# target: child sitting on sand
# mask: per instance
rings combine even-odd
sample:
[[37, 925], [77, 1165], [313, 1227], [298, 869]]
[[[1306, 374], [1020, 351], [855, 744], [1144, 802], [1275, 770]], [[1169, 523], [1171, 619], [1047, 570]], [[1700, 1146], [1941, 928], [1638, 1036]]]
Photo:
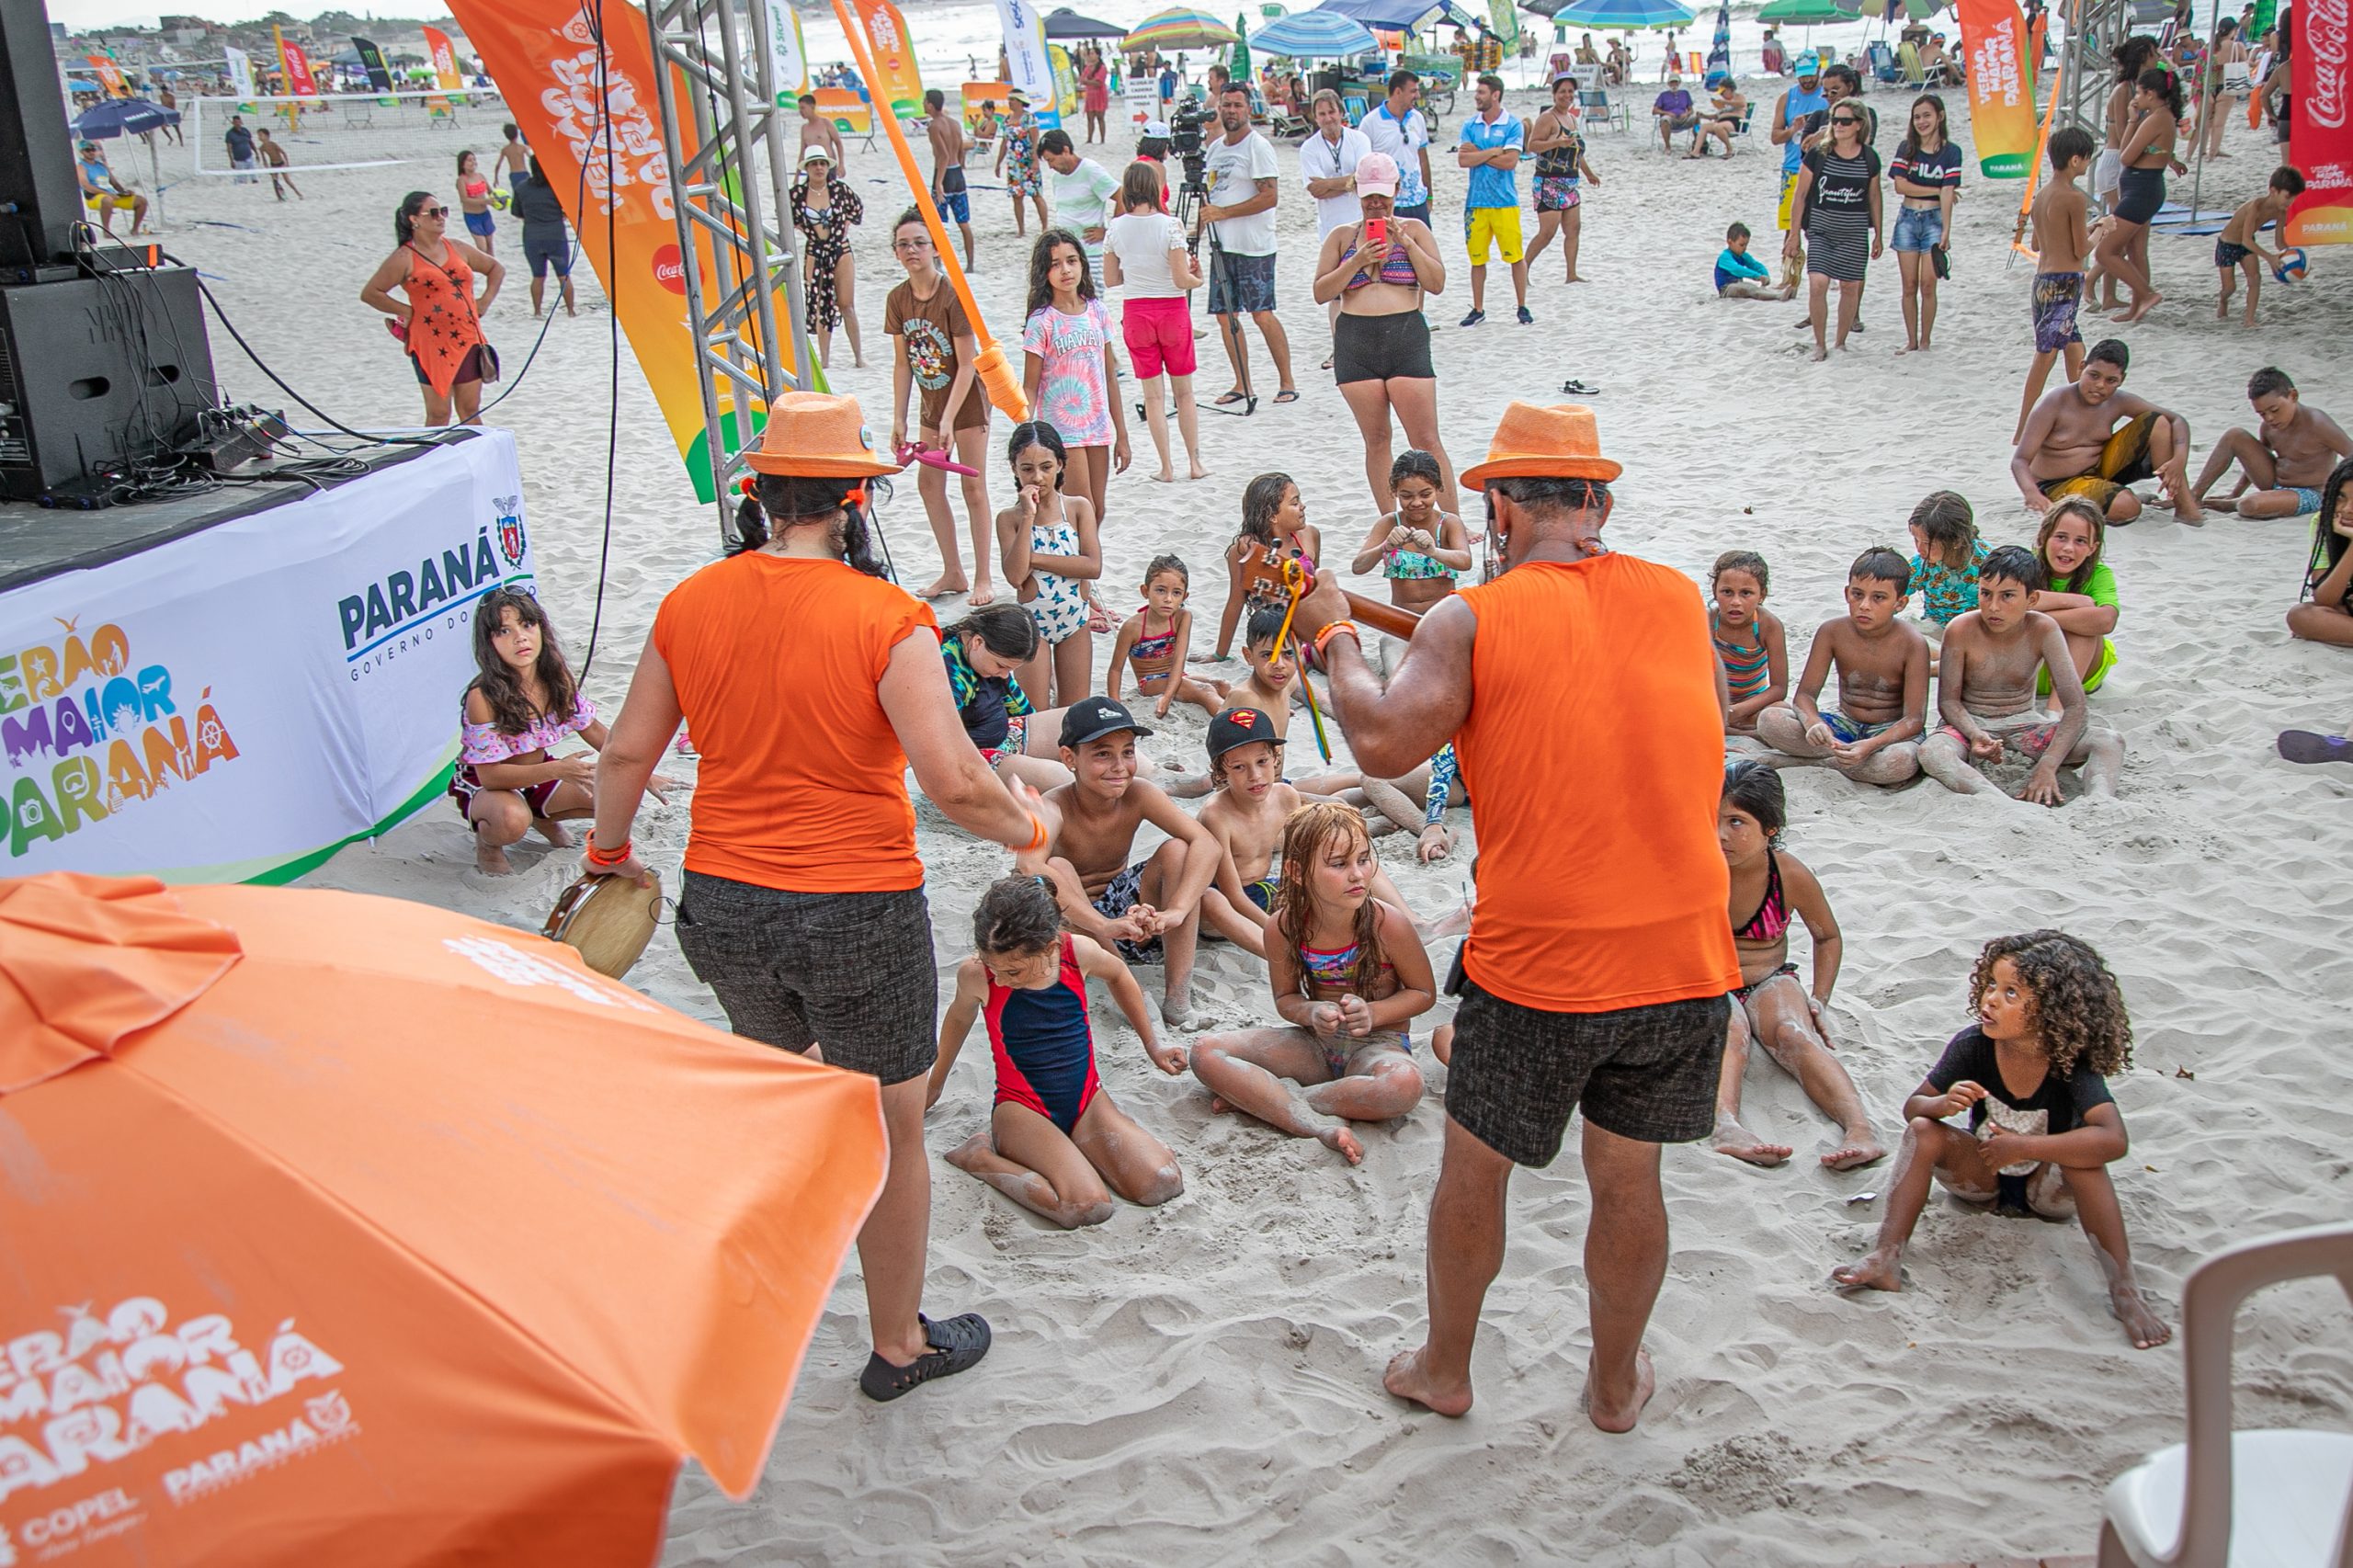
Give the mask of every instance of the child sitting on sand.
[[997, 514], [995, 521], [1005, 577], [1038, 626], [1041, 646], [1018, 678], [1034, 707], [1073, 702], [1091, 690], [1092, 644], [1086, 591], [1103, 569], [1097, 513], [1085, 495], [1064, 493], [1067, 462], [1063, 439], [1051, 424], [1033, 420], [1016, 426], [1008, 440], [1007, 456], [1017, 485], [1017, 505]]
[[1165, 1203], [1183, 1191], [1182, 1175], [1172, 1151], [1121, 1111], [1099, 1084], [1088, 1011], [1087, 979], [1104, 980], [1156, 1068], [1174, 1076], [1187, 1066], [1184, 1049], [1159, 1044], [1142, 992], [1125, 966], [1089, 938], [1063, 931], [1053, 896], [1033, 876], [1007, 876], [985, 891], [973, 915], [975, 954], [957, 967], [955, 994], [943, 1019], [926, 1105], [936, 1105], [976, 1017], [984, 1017], [996, 1071], [990, 1126], [945, 1156], [952, 1164], [1066, 1230], [1101, 1223], [1112, 1214], [1111, 1192], [1147, 1208]]
[[[2112, 795], [2122, 756], [2122, 740], [2114, 731], [2090, 721], [2080, 679], [2059, 624], [2032, 607], [2046, 580], [2040, 560], [2021, 546], [2006, 546], [1990, 553], [1980, 571], [1978, 608], [1952, 622], [1943, 645], [1938, 696], [1943, 725], [1921, 745], [1921, 768], [1958, 793], [2001, 792], [1979, 768], [2008, 759], [2033, 764], [2019, 798], [2052, 807], [2063, 802], [2057, 774], [2061, 766], [2080, 766], [2086, 796]], [[2038, 682], [2046, 671], [2061, 712], [2055, 720], [2038, 702]]]
[[[1404, 1116], [1421, 1098], [1424, 1079], [1411, 1059], [1408, 1025], [1436, 1004], [1430, 963], [1407, 914], [1372, 892], [1377, 864], [1362, 817], [1352, 807], [1323, 801], [1296, 811], [1284, 828], [1280, 875], [1266, 955], [1275, 1005], [1290, 1027], [1208, 1036], [1196, 1042], [1192, 1072], [1211, 1091], [1216, 1110], [1239, 1109], [1294, 1136], [1315, 1138], [1356, 1165], [1364, 1152], [1347, 1123]], [[1284, 1079], [1305, 1086], [1295, 1094]]]
[[2263, 194], [2239, 206], [2216, 240], [2212, 261], [2220, 278], [2217, 319], [2227, 321], [2234, 286], [2234, 270], [2245, 271], [2247, 295], [2242, 324], [2246, 329], [2255, 327], [2264, 267], [2281, 266], [2281, 254], [2263, 248], [2257, 235], [2266, 225], [2283, 224], [2291, 202], [2305, 190], [2305, 179], [2294, 167], [2283, 165], [2274, 171]]
[[[1140, 778], [1135, 742], [1154, 732], [1138, 724], [1124, 706], [1105, 697], [1088, 697], [1065, 710], [1060, 733], [1060, 756], [1074, 778], [1049, 796], [1061, 814], [1061, 824], [1049, 847], [1048, 875], [1066, 925], [1132, 962], [1165, 963], [1162, 1018], [1172, 1028], [1187, 1028], [1202, 896], [1217, 874], [1222, 856], [1215, 839], [1162, 790]], [[1136, 831], [1146, 821], [1169, 836], [1148, 858], [1130, 864]]]
[[[1831, 1051], [1823, 1017], [1840, 968], [1843, 940], [1819, 883], [1808, 868], [1779, 848], [1786, 820], [1785, 794], [1778, 772], [1761, 761], [1733, 761], [1725, 774], [1720, 809], [1719, 839], [1730, 868], [1730, 908], [1744, 983], [1731, 994], [1734, 1004], [1720, 1075], [1713, 1148], [1755, 1165], [1775, 1166], [1790, 1157], [1790, 1147], [1765, 1143], [1739, 1123], [1743, 1085], [1752, 1040], [1798, 1080], [1812, 1102], [1841, 1127], [1840, 1146], [1820, 1157], [1824, 1167], [1843, 1171], [1870, 1164], [1884, 1155], [1850, 1076]], [[1787, 959], [1792, 914], [1804, 922], [1811, 941], [1813, 979], [1811, 990], [1797, 981], [1797, 966]]]
[[1938, 637], [1954, 619], [1976, 607], [1979, 574], [1990, 549], [1975, 528], [1972, 508], [1966, 498], [1950, 490], [1930, 493], [1915, 507], [1907, 524], [1916, 551], [1910, 563], [1912, 590], [1919, 595], [1930, 638]]
[[1770, 284], [1771, 268], [1749, 254], [1751, 233], [1745, 224], [1735, 222], [1727, 227], [1725, 246], [1714, 264], [1714, 278], [1717, 293], [1722, 299], [1785, 301], [1793, 298], [1797, 285], [1792, 280], [1777, 288]]
[[2353, 646], [2353, 460], [2336, 466], [2326, 482], [2305, 578], [2304, 599], [2288, 612], [2287, 623], [2293, 637], [2340, 646]]
[[[2035, 550], [2049, 582], [2035, 602], [2035, 608], [2057, 622], [2086, 695], [2097, 690], [2118, 660], [2114, 645], [2108, 636], [2119, 621], [2119, 598], [2113, 572], [2103, 559], [2107, 518], [2099, 507], [2086, 497], [2070, 496], [2057, 502], [2044, 514]], [[2039, 694], [2050, 693], [2048, 673], [2038, 677]]]
[[[1758, 738], [1787, 756], [1827, 765], [1859, 782], [1885, 785], [1903, 782], [1919, 772], [1918, 744], [1925, 731], [1930, 682], [1929, 645], [1916, 624], [1902, 617], [1912, 574], [1903, 556], [1884, 546], [1866, 550], [1851, 566], [1845, 594], [1849, 614], [1824, 623], [1814, 635], [1805, 667], [1790, 702], [1758, 714]], [[1826, 714], [1817, 707], [1825, 682], [1834, 666], [1839, 681], [1838, 705]]]
[[1453, 593], [1457, 574], [1472, 569], [1469, 534], [1460, 517], [1439, 506], [1443, 472], [1434, 454], [1410, 448], [1392, 461], [1389, 480], [1395, 508], [1375, 518], [1350, 568], [1358, 576], [1379, 567], [1389, 583], [1391, 603], [1419, 612]]
[[[1904, 1108], [1908, 1124], [1891, 1176], [1876, 1245], [1862, 1262], [1833, 1270], [1833, 1284], [1844, 1289], [1901, 1290], [1903, 1256], [1935, 1182], [1971, 1204], [1992, 1204], [1996, 1213], [2063, 1221], [2073, 1213], [2091, 1241], [2106, 1281], [2111, 1310], [2135, 1348], [2154, 1348], [2171, 1335], [2137, 1290], [2120, 1204], [2108, 1168], [2129, 1153], [2128, 1134], [2105, 1079], [2131, 1066], [2131, 1029], [2117, 982], [2095, 950], [2071, 935], [2047, 929], [1994, 939], [1981, 952], [1969, 986], [1977, 1021], [1955, 1036]], [[1946, 1119], [1967, 1113], [1966, 1130]]]
[[[2321, 410], [2303, 404], [2292, 381], [2278, 368], [2267, 367], [2254, 373], [2247, 385], [2247, 396], [2259, 418], [2255, 431], [2232, 427], [2215, 443], [2192, 493], [2211, 509], [2254, 518], [2292, 517], [2320, 511], [2322, 488], [2336, 463], [2353, 456], [2353, 437]], [[2241, 478], [2230, 497], [2207, 501], [2206, 493], [2235, 461], [2242, 467]]]
[[1222, 659], [1230, 655], [1235, 631], [1245, 610], [1268, 606], [1289, 607], [1290, 597], [1276, 580], [1283, 562], [1302, 559], [1312, 562], [1322, 559], [1320, 531], [1306, 523], [1304, 505], [1297, 485], [1286, 473], [1270, 472], [1258, 475], [1245, 488], [1242, 528], [1224, 552], [1230, 578], [1214, 657]]
[[1189, 590], [1189, 572], [1180, 558], [1165, 553], [1151, 561], [1142, 587], [1145, 602], [1121, 628], [1114, 645], [1107, 676], [1106, 696], [1119, 701], [1122, 665], [1132, 661], [1139, 693], [1155, 699], [1154, 717], [1165, 717], [1173, 702], [1181, 699], [1215, 715], [1224, 704], [1228, 683], [1192, 676], [1184, 670], [1192, 627], [1191, 612], [1185, 608]]
[[1784, 700], [1788, 691], [1786, 633], [1780, 619], [1763, 607], [1770, 577], [1762, 556], [1745, 550], [1721, 554], [1711, 572], [1711, 633], [1724, 675], [1730, 704], [1726, 729], [1733, 734], [1755, 734], [1758, 713]]
[[[472, 641], [479, 672], [461, 697], [460, 756], [447, 790], [474, 834], [476, 867], [484, 875], [506, 876], [514, 869], [505, 851], [535, 827], [551, 845], [567, 847], [573, 841], [561, 821], [589, 815], [594, 811], [595, 753], [606, 744], [607, 730], [562, 654], [551, 624], [536, 597], [518, 589], [502, 587], [487, 593], [475, 608]], [[576, 733], [593, 752], [553, 759], [550, 752]], [[655, 774], [650, 787], [662, 799], [671, 780]]]
[[[1198, 821], [1219, 843], [1222, 853], [1217, 881], [1203, 897], [1203, 918], [1210, 930], [1264, 959], [1266, 930], [1282, 870], [1277, 858], [1288, 818], [1305, 803], [1301, 789], [1282, 777], [1285, 745], [1266, 711], [1232, 707], [1212, 719], [1206, 742], [1213, 796], [1202, 808]], [[1373, 894], [1403, 909], [1405, 900], [1377, 865], [1373, 876]]]

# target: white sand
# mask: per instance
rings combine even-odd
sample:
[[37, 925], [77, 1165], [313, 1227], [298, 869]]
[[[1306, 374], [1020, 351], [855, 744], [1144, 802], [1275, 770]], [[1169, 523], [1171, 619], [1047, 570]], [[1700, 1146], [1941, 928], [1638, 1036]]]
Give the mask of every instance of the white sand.
[[[853, 1258], [756, 1500], [732, 1506], [696, 1471], [680, 1483], [669, 1563], [1303, 1561], [1867, 1563], [2089, 1549], [2104, 1482], [2180, 1431], [2179, 1351], [2127, 1348], [2080, 1233], [1930, 1206], [1903, 1296], [1841, 1301], [1824, 1278], [1867, 1246], [1887, 1169], [1830, 1176], [1813, 1163], [1833, 1131], [1769, 1062], [1751, 1065], [1750, 1125], [1800, 1150], [1789, 1168], [1758, 1172], [1695, 1146], [1665, 1156], [1677, 1253], [1649, 1336], [1661, 1386], [1638, 1436], [1605, 1440], [1582, 1418], [1584, 1186], [1571, 1161], [1517, 1182], [1511, 1252], [1483, 1318], [1476, 1411], [1459, 1423], [1410, 1411], [1381, 1392], [1383, 1365], [1421, 1333], [1423, 1230], [1441, 1129], [1436, 1104], [1367, 1134], [1363, 1166], [1208, 1109], [1198, 1086], [1160, 1077], [1108, 1008], [1097, 1007], [1104, 1081], [1180, 1154], [1191, 1189], [1170, 1206], [1063, 1235], [938, 1163], [930, 1307], [987, 1313], [998, 1346], [980, 1371], [881, 1410], [851, 1387], [868, 1349]], [[1821, 875], [1847, 937], [1836, 1012], [1850, 1064], [1882, 1130], [1954, 1028], [1974, 951], [1994, 934], [2057, 924], [2096, 943], [2120, 974], [2138, 1024], [2138, 1065], [2113, 1085], [2136, 1141], [2117, 1176], [2144, 1282], [2172, 1320], [2184, 1271], [2222, 1244], [2347, 1212], [2345, 1012], [2348, 774], [2279, 762], [2274, 732], [2346, 721], [2345, 654], [2285, 638], [2306, 526], [2219, 519], [2200, 534], [2155, 518], [2116, 534], [2123, 661], [2095, 705], [2128, 739], [2121, 800], [2047, 811], [1920, 788], [1878, 795], [1816, 770], [1790, 773], [1790, 847]], [[1699, 574], [1722, 549], [1762, 549], [1798, 654], [1863, 545], [1904, 542], [1904, 517], [1927, 489], [1960, 488], [1996, 542], [2031, 537], [2005, 466], [2028, 342], [2025, 263], [2004, 264], [2019, 187], [1969, 179], [1936, 354], [1902, 360], [1893, 257], [1875, 266], [1858, 350], [1819, 369], [1798, 359], [1797, 307], [1714, 301], [1707, 267], [1733, 217], [1770, 244], [1776, 165], [1760, 131], [1733, 164], [1669, 162], [1640, 137], [1597, 137], [1579, 289], [1546, 256], [1531, 299], [1540, 324], [1458, 331], [1467, 277], [1432, 304], [1445, 427], [1458, 462], [1476, 458], [1507, 398], [1550, 399], [1566, 376], [1596, 382], [1602, 439], [1627, 466], [1612, 542]], [[175, 213], [249, 226], [182, 228], [173, 248], [203, 266], [247, 333], [298, 385], [347, 420], [384, 425], [416, 415], [411, 374], [355, 291], [390, 244], [386, 213], [411, 185], [449, 186], [448, 132], [410, 138], [416, 165], [311, 176], [301, 207], [216, 181], [171, 192]], [[1284, 463], [1332, 541], [1351, 546], [1368, 517], [1355, 427], [1325, 373], [1323, 313], [1308, 301], [1312, 222], [1286, 151], [1281, 285], [1304, 401], [1244, 420], [1204, 414], [1211, 481], [1165, 489], [1133, 472], [1113, 484], [1106, 597], [1123, 611], [1143, 561], [1173, 547], [1196, 566], [1201, 619], [1215, 621], [1217, 559], [1250, 474]], [[2165, 306], [2131, 332], [2133, 390], [2185, 411], [2200, 440], [2251, 417], [2240, 389], [2256, 366], [2281, 364], [2316, 403], [2348, 416], [2347, 257], [2315, 252], [2311, 282], [2268, 292], [2259, 333], [2213, 322], [2209, 241], [2155, 239]], [[599, 304], [553, 329], [524, 390], [498, 412], [519, 431], [544, 591], [577, 658], [585, 642], [600, 547], [609, 318]], [[611, 557], [592, 694], [616, 704], [657, 599], [715, 546], [626, 349]], [[575, 858], [525, 846], [511, 881], [478, 879], [456, 813], [438, 807], [312, 881], [414, 897], [535, 929]], [[2241, 1424], [2346, 1423], [2353, 1392], [2341, 1308], [2316, 1288], [2265, 1300], [2241, 1348]], [[870, 220], [857, 240], [870, 368], [835, 375], [885, 425], [887, 222], [904, 199], [879, 154], [854, 158]], [[943, 998], [977, 889], [1005, 863], [924, 811]], [[999, 194], [976, 190], [990, 324], [1017, 342], [1022, 266]], [[1215, 948], [1199, 974], [1205, 1024], [1272, 1017], [1257, 967]], [[982, 1125], [990, 1093], [985, 1050], [969, 1050], [928, 1131], [942, 1152]], [[720, 1022], [665, 931], [631, 978], [655, 997]], [[1427, 912], [1455, 902], [1469, 861], [1424, 871], [1390, 838], [1387, 868]], [[887, 515], [902, 567], [920, 584], [937, 565], [911, 483]], [[2241, 127], [2211, 187], [2243, 199], [2270, 169], [2268, 146]], [[639, 841], [674, 876], [688, 812], [647, 809]], [[529, 342], [519, 281], [490, 318], [512, 375]], [[235, 393], [282, 403], [217, 331], [219, 363]], [[1202, 721], [1184, 709], [1154, 748], [1196, 762]], [[1461, 176], [1440, 172], [1441, 237], [1455, 267]]]

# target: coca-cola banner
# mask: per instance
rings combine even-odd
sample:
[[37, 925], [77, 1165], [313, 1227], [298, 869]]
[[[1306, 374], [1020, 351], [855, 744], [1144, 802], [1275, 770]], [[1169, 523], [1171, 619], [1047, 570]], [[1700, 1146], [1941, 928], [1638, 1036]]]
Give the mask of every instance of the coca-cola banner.
[[2306, 179], [2306, 190], [2292, 203], [2284, 235], [2289, 244], [2306, 245], [2353, 243], [2353, 123], [2348, 123], [2348, 99], [2353, 99], [2353, 49], [2348, 49], [2348, 0], [2296, 0], [2290, 161]]

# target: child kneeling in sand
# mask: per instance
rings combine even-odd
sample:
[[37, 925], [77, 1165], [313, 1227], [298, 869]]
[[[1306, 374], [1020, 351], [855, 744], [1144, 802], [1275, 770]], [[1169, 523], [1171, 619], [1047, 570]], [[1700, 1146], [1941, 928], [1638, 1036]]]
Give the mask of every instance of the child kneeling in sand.
[[[1994, 1205], [1996, 1213], [2081, 1221], [2107, 1280], [2111, 1309], [2136, 1348], [2151, 1348], [2171, 1337], [2138, 1291], [2119, 1201], [2107, 1168], [2129, 1153], [2128, 1134], [2105, 1080], [2131, 1064], [2131, 1026], [2117, 982], [2095, 950], [2071, 935], [2046, 929], [1994, 939], [1982, 951], [1970, 983], [1978, 1022], [1956, 1035], [1904, 1108], [1908, 1124], [1893, 1172], [1876, 1245], [1862, 1262], [1833, 1270], [1834, 1285], [1898, 1291], [1904, 1253], [1935, 1182], [1968, 1202]], [[1944, 1119], [1967, 1112], [1966, 1130]]]
[[[2032, 607], [2046, 580], [2040, 558], [2021, 546], [2005, 546], [1989, 554], [1979, 573], [1978, 608], [1953, 621], [1944, 641], [1938, 694], [1943, 726], [1920, 747], [1920, 767], [1958, 793], [2003, 792], [1979, 768], [2014, 755], [2034, 764], [2018, 798], [2049, 806], [2063, 803], [2057, 775], [2061, 766], [2081, 766], [2085, 795], [2112, 795], [2123, 752], [2120, 735], [2089, 719], [2083, 685], [2060, 625]], [[2038, 684], [2045, 678], [2061, 711], [2054, 721], [2038, 699]]]
[[[1784, 790], [1779, 774], [1764, 762], [1735, 760], [1725, 772], [1720, 809], [1719, 837], [1731, 871], [1730, 909], [1744, 982], [1732, 994], [1734, 1005], [1720, 1075], [1714, 1149], [1756, 1165], [1777, 1166], [1790, 1157], [1790, 1147], [1765, 1143], [1739, 1123], [1743, 1084], [1752, 1041], [1797, 1078], [1814, 1105], [1841, 1126], [1841, 1144], [1820, 1161], [1834, 1171], [1858, 1168], [1884, 1156], [1850, 1076], [1832, 1052], [1823, 1017], [1843, 958], [1841, 935], [1818, 881], [1805, 866], [1779, 848], [1787, 816]], [[1813, 986], [1799, 983], [1796, 965], [1787, 960], [1792, 914], [1804, 922], [1812, 943]]]
[[[1049, 796], [1061, 814], [1060, 826], [1050, 846], [1048, 876], [1066, 925], [1132, 962], [1165, 963], [1162, 1018], [1171, 1028], [1188, 1026], [1191, 983], [1203, 895], [1217, 873], [1221, 857], [1215, 839], [1161, 789], [1141, 778], [1135, 741], [1154, 733], [1138, 723], [1124, 706], [1107, 698], [1088, 697], [1064, 710], [1060, 737], [1060, 757], [1074, 778]], [[1136, 831], [1147, 820], [1169, 836], [1148, 858], [1129, 864]]]
[[[1891, 786], [1914, 778], [1919, 770], [1918, 740], [1925, 731], [1930, 680], [1929, 645], [1918, 625], [1900, 616], [1907, 601], [1911, 572], [1903, 555], [1884, 546], [1868, 549], [1852, 563], [1845, 593], [1849, 614], [1818, 627], [1795, 693], [1788, 703], [1758, 713], [1757, 736], [1786, 756], [1824, 763], [1859, 782]], [[1817, 705], [1834, 665], [1840, 684], [1837, 706], [1826, 714]]]
[[1186, 605], [1189, 593], [1189, 573], [1184, 562], [1174, 554], [1163, 554], [1150, 562], [1141, 588], [1145, 603], [1119, 631], [1108, 668], [1105, 696], [1120, 701], [1122, 666], [1131, 663], [1140, 695], [1156, 699], [1154, 716], [1165, 719], [1174, 702], [1180, 699], [1199, 706], [1213, 716], [1223, 706], [1228, 683], [1190, 676], [1184, 667], [1190, 645], [1192, 617]]
[[[1213, 1109], [1240, 1109], [1293, 1136], [1315, 1138], [1356, 1165], [1364, 1153], [1348, 1122], [1400, 1118], [1419, 1102], [1425, 1084], [1410, 1055], [1409, 1024], [1435, 1005], [1435, 984], [1427, 955], [1406, 912], [1372, 895], [1377, 864], [1361, 813], [1339, 802], [1317, 801], [1294, 812], [1284, 830], [1280, 882], [1276, 892], [1266, 955], [1276, 1007], [1291, 1027], [1203, 1037], [1195, 1046], [1191, 1070], [1213, 1095]], [[1284, 1079], [1305, 1086], [1295, 1094]]]
[[942, 1022], [938, 1056], [929, 1077], [926, 1108], [937, 1103], [975, 1017], [984, 1017], [995, 1059], [996, 1085], [990, 1126], [946, 1156], [949, 1162], [1065, 1230], [1100, 1223], [1112, 1214], [1111, 1192], [1144, 1207], [1165, 1203], [1184, 1190], [1177, 1162], [1167, 1147], [1119, 1109], [1098, 1082], [1088, 1008], [1086, 980], [1104, 980], [1157, 1068], [1172, 1076], [1183, 1073], [1187, 1060], [1182, 1047], [1160, 1045], [1141, 988], [1123, 964], [1090, 939], [1063, 932], [1053, 895], [1035, 877], [1009, 876], [990, 886], [973, 916], [976, 954], [958, 966], [956, 993]]

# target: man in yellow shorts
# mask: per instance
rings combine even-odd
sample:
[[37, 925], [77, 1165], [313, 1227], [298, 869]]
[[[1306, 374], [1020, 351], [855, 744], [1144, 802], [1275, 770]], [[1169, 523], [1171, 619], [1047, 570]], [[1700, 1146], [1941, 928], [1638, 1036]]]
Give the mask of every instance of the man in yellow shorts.
[[1472, 309], [1461, 324], [1467, 328], [1484, 321], [1483, 299], [1486, 266], [1492, 242], [1512, 271], [1519, 324], [1529, 324], [1534, 319], [1527, 305], [1527, 276], [1515, 171], [1526, 143], [1523, 121], [1503, 108], [1504, 84], [1498, 75], [1480, 75], [1474, 92], [1477, 112], [1462, 123], [1457, 165], [1470, 172], [1465, 210], [1466, 244], [1471, 261]]
[[113, 217], [118, 210], [128, 210], [132, 214], [131, 235], [140, 233], [148, 210], [148, 198], [131, 191], [120, 182], [101, 159], [96, 143], [87, 140], [81, 142], [76, 170], [84, 202], [98, 214], [103, 231], [111, 238]]

